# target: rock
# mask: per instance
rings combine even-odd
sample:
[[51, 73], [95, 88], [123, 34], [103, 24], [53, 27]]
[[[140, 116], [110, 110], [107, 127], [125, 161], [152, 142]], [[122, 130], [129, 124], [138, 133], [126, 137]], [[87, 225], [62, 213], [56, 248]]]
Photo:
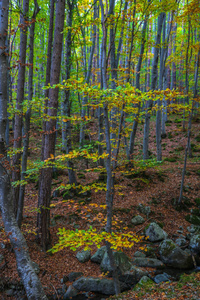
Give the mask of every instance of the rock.
[[71, 297], [77, 296], [78, 292], [72, 285], [70, 285], [67, 290], [63, 297], [63, 300], [67, 300], [73, 298]]
[[74, 281], [79, 277], [83, 276], [83, 273], [81, 272], [72, 272], [70, 273], [69, 273], [67, 277], [69, 278], [67, 279], [71, 282]]
[[62, 279], [61, 280], [62, 285], [63, 284], [67, 282], [68, 280], [69, 282], [69, 279], [67, 275], [64, 275]]
[[36, 274], [39, 274], [40, 273], [40, 269], [39, 265], [35, 262], [32, 261], [32, 265]]
[[194, 234], [193, 233], [197, 234], [200, 233], [200, 226], [197, 226], [192, 224], [192, 225], [187, 227], [187, 229], [190, 233]]
[[145, 228], [145, 234], [147, 238], [148, 236], [148, 240], [150, 240], [152, 242], [156, 242], [161, 241], [167, 238], [168, 235], [167, 234], [158, 224], [153, 222], [153, 223], [150, 224], [147, 228], [146, 230]]
[[146, 246], [145, 251], [145, 253], [146, 257], [155, 258], [156, 259], [157, 258], [155, 252], [155, 248], [150, 246]]
[[180, 238], [176, 239], [175, 243], [180, 247], [186, 247], [187, 246], [187, 242], [185, 238]]
[[89, 250], [83, 251], [85, 250], [77, 252], [76, 257], [77, 258], [79, 262], [85, 263], [85, 262], [89, 261], [89, 260], [91, 256], [91, 251]]
[[137, 251], [134, 253], [134, 257], [143, 257], [143, 258], [147, 256], [143, 253], [139, 251]]
[[154, 278], [155, 283], [159, 284], [158, 283], [170, 281], [169, 279], [170, 277], [168, 274], [164, 273], [163, 274], [159, 274], [154, 277]]
[[91, 261], [97, 263], [99, 263], [100, 264], [106, 251], [106, 246], [102, 246], [104, 247], [99, 248], [91, 258]]
[[151, 258], [145, 258], [137, 257], [135, 258], [134, 258], [132, 262], [136, 265], [140, 267], [148, 267], [161, 269], [165, 268], [165, 266], [163, 262], [157, 259]]
[[[83, 291], [90, 292], [88, 291], [101, 293], [103, 294], [110, 295], [115, 294], [114, 283], [115, 282], [111, 279], [109, 279], [103, 278], [103, 279], [91, 277], [81, 277], [73, 283], [73, 287], [79, 291]], [[121, 283], [121, 289], [122, 291], [128, 288], [127, 287], [126, 285]]]
[[189, 246], [192, 251], [193, 252], [197, 254], [199, 254], [200, 252], [200, 234], [196, 234], [198, 235], [195, 235], [191, 237]]
[[[113, 253], [114, 257], [114, 260], [119, 272], [121, 274], [131, 269], [131, 263], [130, 259], [125, 253], [121, 252], [115, 252]], [[100, 265], [101, 270], [106, 273], [107, 272], [111, 272], [112, 270], [110, 265], [110, 261], [107, 252], [107, 250], [104, 254], [103, 258]]]
[[145, 276], [144, 275], [136, 285], [133, 290], [138, 291], [145, 286], [149, 286], [149, 287], [155, 284], [154, 281], [152, 281], [149, 277]]
[[133, 217], [131, 221], [132, 224], [137, 226], [138, 225], [143, 224], [145, 221], [143, 217], [139, 215], [138, 215], [134, 217]]
[[142, 277], [148, 275], [148, 271], [145, 270], [145, 271], [137, 267], [133, 266], [132, 266], [130, 270], [123, 273], [123, 274], [119, 276], [119, 281], [124, 283], [126, 284], [128, 288], [130, 288], [136, 284]]
[[151, 210], [150, 206], [144, 206], [144, 205], [140, 203], [137, 208], [138, 211], [146, 215], [148, 219], [149, 213], [150, 215]]
[[168, 239], [163, 241], [162, 241], [159, 246], [159, 253], [161, 257], [161, 260], [166, 264], [174, 268], [184, 269], [188, 269], [193, 268], [193, 262], [192, 257], [190, 254], [183, 250], [175, 244], [172, 240]]
[[149, 282], [153, 283], [153, 281], [147, 276], [143, 276], [138, 283], [139, 284], [143, 285], [144, 284]]

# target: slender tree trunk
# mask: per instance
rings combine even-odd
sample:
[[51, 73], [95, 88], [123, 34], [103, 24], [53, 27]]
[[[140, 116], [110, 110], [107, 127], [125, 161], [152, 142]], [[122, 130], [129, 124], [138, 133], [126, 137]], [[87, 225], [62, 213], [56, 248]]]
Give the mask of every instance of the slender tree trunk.
[[[154, 59], [153, 63], [152, 72], [151, 89], [152, 91], [156, 89], [157, 80], [158, 74], [157, 70], [159, 54], [159, 47], [161, 39], [161, 34], [163, 21], [165, 13], [161, 13], [158, 18], [158, 25], [156, 41], [154, 49]], [[143, 159], [148, 159], [149, 157], [149, 152], [148, 147], [149, 143], [149, 139], [150, 119], [150, 113], [153, 103], [152, 99], [151, 101], [150, 99], [147, 104], [146, 112], [145, 117], [144, 133], [143, 144]]]
[[[87, 110], [88, 98], [87, 96], [83, 96], [82, 101], [81, 119], [84, 121], [81, 123], [80, 136], [80, 146], [82, 147], [84, 143], [85, 137], [85, 127], [84, 123]], [[88, 63], [88, 67], [85, 80], [86, 83], [89, 84], [90, 76], [91, 76], [92, 62], [94, 54], [95, 49], [96, 37], [96, 24], [93, 25], [93, 30], [92, 45], [91, 49]], [[94, 5], [94, 13], [93, 15], [94, 21], [97, 17], [97, 5], [95, 0]]]
[[[23, 14], [21, 14], [20, 21], [21, 25], [20, 30], [20, 45], [19, 62], [20, 60], [18, 74], [17, 93], [16, 106], [17, 112], [15, 113], [14, 136], [14, 149], [19, 151], [13, 157], [13, 164], [12, 181], [20, 181], [20, 166], [22, 139], [22, 111], [24, 96], [25, 73], [26, 54], [27, 38], [27, 25], [29, 6], [29, 0], [23, 0]], [[19, 199], [19, 185], [14, 188], [14, 211], [16, 217], [17, 215], [18, 203]]]
[[[40, 172], [40, 183], [38, 197], [38, 207], [40, 211], [37, 216], [38, 235], [37, 237], [43, 249], [43, 250], [47, 250], [50, 244], [50, 233], [49, 229], [50, 223], [50, 201], [51, 191], [52, 171], [52, 167], [44, 167]], [[65, 0], [58, 0], [56, 4], [56, 14], [55, 25], [54, 40], [52, 58], [51, 71], [50, 82], [51, 86], [55, 84], [59, 83], [59, 79], [61, 66], [61, 59], [62, 47], [63, 33], [65, 10]], [[47, 114], [50, 120], [46, 122], [46, 128], [47, 134], [45, 134], [44, 149], [44, 160], [51, 158], [55, 151], [55, 137], [56, 123], [58, 103], [58, 87], [53, 89], [49, 89], [49, 103], [48, 107]]]
[[[72, 150], [71, 135], [71, 123], [70, 119], [71, 113], [70, 91], [68, 88], [65, 92], [65, 96], [63, 104], [63, 113], [65, 118], [67, 118], [66, 122], [63, 122], [63, 126], [64, 130], [63, 134], [65, 151], [68, 155]], [[73, 12], [75, 5], [75, 0], [70, 1], [68, 0], [67, 2], [68, 6], [68, 10], [67, 23], [68, 29], [66, 41], [66, 80], [70, 79], [71, 68], [72, 60], [72, 28]], [[69, 181], [70, 184], [74, 184], [77, 185], [76, 175], [75, 173], [73, 161], [69, 160], [67, 162]]]
[[9, 1], [2, 0], [4, 1], [0, 1], [0, 70], [1, 68], [0, 77], [0, 154], [5, 158], [0, 161], [0, 203], [1, 213], [4, 225], [5, 231], [8, 235], [12, 246], [15, 252], [18, 272], [21, 278], [29, 300], [47, 300], [43, 289], [38, 277], [35, 273], [28, 252], [28, 248], [25, 240], [17, 224], [14, 213], [13, 204], [13, 195], [9, 176], [6, 169], [3, 167], [3, 163], [6, 156], [5, 141], [6, 122], [7, 114], [7, 106], [8, 76], [7, 77], [8, 69], [7, 59], [8, 49], [6, 42], [8, 25], [8, 15]]
[[[106, 203], [107, 207], [107, 218], [106, 231], [111, 234], [112, 230], [112, 212], [114, 192], [114, 176], [112, 172], [111, 154], [112, 156], [111, 145], [110, 124], [108, 114], [108, 103], [105, 101], [103, 110], [104, 114], [105, 133], [106, 143], [106, 148], [108, 156], [105, 161], [107, 177]], [[107, 84], [106, 61], [106, 52], [107, 30], [107, 26], [106, 17], [104, 13], [104, 3], [100, 0], [101, 12], [101, 21], [103, 33], [102, 48], [102, 59], [101, 63], [102, 71], [102, 88], [107, 90]], [[117, 268], [115, 263], [112, 249], [110, 243], [107, 242], [106, 245], [109, 258], [112, 270], [115, 289], [115, 293], [118, 294], [120, 293], [120, 286], [117, 272]], [[110, 7], [109, 12], [112, 12], [114, 8], [114, 0], [110, 1]]]
[[[52, 57], [52, 49], [53, 37], [54, 19], [54, 14], [55, 0], [50, 0], [50, 12], [49, 27], [48, 44], [47, 55], [46, 74], [45, 86], [47, 86], [50, 82], [51, 61]], [[42, 143], [41, 150], [42, 148], [41, 159], [43, 162], [44, 158], [44, 142], [46, 130], [46, 119], [47, 109], [48, 103], [49, 91], [47, 88], [45, 91], [45, 101], [44, 105], [45, 105], [44, 109], [44, 113], [43, 130], [44, 134], [42, 136]]]
[[[23, 144], [24, 148], [23, 149], [22, 160], [22, 164], [21, 181], [25, 180], [25, 178], [27, 167], [28, 150], [29, 146], [29, 136], [30, 126], [31, 108], [31, 104], [33, 93], [33, 67], [34, 49], [34, 45], [35, 23], [35, 19], [40, 10], [38, 5], [37, 0], [34, 0], [35, 4], [34, 12], [32, 18], [32, 22], [30, 28], [30, 41], [29, 46], [30, 50], [29, 57], [29, 69], [28, 90], [28, 108], [26, 113], [25, 114], [24, 133]], [[25, 185], [21, 185], [20, 188], [19, 196], [19, 200], [17, 214], [17, 222], [19, 227], [21, 227], [22, 219], [23, 215], [24, 199], [25, 189]]]
[[[146, 31], [147, 25], [147, 17], [146, 15], [144, 22], [142, 30], [142, 39], [140, 51], [140, 55], [138, 61], [138, 63], [136, 67], [136, 89], [140, 90], [140, 74], [141, 70], [142, 62], [144, 51], [146, 39], [145, 38]], [[131, 162], [134, 149], [135, 140], [137, 129], [139, 116], [140, 112], [141, 104], [140, 101], [137, 107], [138, 111], [136, 115], [135, 114], [135, 119], [133, 123], [132, 130], [130, 138], [129, 149], [129, 155], [128, 160]]]

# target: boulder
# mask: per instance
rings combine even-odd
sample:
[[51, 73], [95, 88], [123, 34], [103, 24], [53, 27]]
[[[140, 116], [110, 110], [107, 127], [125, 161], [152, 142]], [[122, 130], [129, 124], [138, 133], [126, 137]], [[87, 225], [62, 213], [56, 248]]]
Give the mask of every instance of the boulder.
[[133, 290], [138, 291], [142, 288], [146, 286], [149, 287], [153, 286], [155, 284], [154, 281], [153, 281], [147, 276], [143, 276], [140, 280], [136, 285]]
[[106, 251], [106, 246], [104, 246], [102, 247], [95, 252], [95, 254], [91, 257], [91, 261], [97, 263], [99, 263], [100, 264]]
[[148, 271], [145, 270], [145, 271], [140, 268], [138, 268], [134, 266], [132, 266], [130, 270], [123, 273], [123, 274], [119, 276], [119, 281], [124, 283], [130, 288], [136, 284], [143, 276], [147, 276], [148, 275]]
[[[113, 279], [109, 279], [103, 278], [103, 279], [91, 277], [81, 277], [73, 283], [73, 287], [79, 291], [84, 291], [89, 292], [89, 291], [93, 292], [97, 292], [103, 294], [110, 295], [115, 294], [114, 283]], [[122, 291], [128, 288], [127, 287], [126, 285], [121, 283], [121, 289]]]
[[78, 292], [72, 285], [70, 285], [67, 290], [63, 297], [63, 300], [73, 299], [71, 298], [77, 296]]
[[85, 262], [89, 261], [89, 260], [91, 256], [91, 251], [89, 250], [84, 250], [77, 252], [76, 257], [77, 258], [79, 262], [85, 263]]
[[83, 276], [83, 273], [81, 272], [72, 272], [67, 275], [69, 276], [67, 276], [69, 281], [72, 282], [74, 281], [79, 277]]
[[165, 266], [163, 262], [157, 259], [151, 258], [147, 258], [135, 257], [137, 258], [133, 258], [132, 262], [137, 266], [142, 267], [148, 267], [161, 269], [165, 268]]
[[183, 250], [175, 244], [172, 240], [168, 239], [163, 241], [162, 241], [159, 246], [159, 253], [162, 261], [166, 264], [174, 268], [184, 269], [188, 269], [193, 268], [193, 262], [192, 257], [188, 252]]
[[200, 252], [200, 234], [195, 234], [197, 235], [194, 235], [191, 237], [189, 246], [192, 251], [193, 252], [197, 254], [199, 254]]
[[[121, 252], [115, 252], [113, 253], [114, 257], [114, 260], [120, 274], [121, 274], [129, 270], [131, 270], [130, 269], [132, 265], [130, 259], [125, 253]], [[107, 272], [111, 272], [112, 270], [110, 263], [109, 256], [108, 258], [107, 250], [104, 254], [103, 258], [100, 265], [101, 270], [106, 273]]]
[[139, 251], [137, 251], [134, 253], [134, 257], [145, 257], [147, 256], [143, 253]]
[[159, 274], [154, 277], [154, 278], [155, 283], [159, 284], [158, 283], [170, 281], [169, 277], [170, 279], [170, 276], [168, 274], [164, 273], [163, 274]]
[[139, 212], [144, 214], [148, 217], [151, 211], [151, 210], [150, 206], [145, 206], [141, 203], [140, 203], [137, 208], [137, 209]]
[[168, 235], [167, 234], [158, 224], [153, 222], [153, 223], [150, 224], [145, 230], [145, 234], [151, 242], [156, 242], [161, 241], [167, 238]]
[[180, 247], [186, 247], [187, 246], [187, 242], [185, 238], [178, 237], [180, 238], [176, 239], [175, 243]]
[[143, 217], [139, 215], [138, 215], [134, 217], [133, 217], [131, 221], [132, 224], [136, 226], [144, 223], [145, 221]]

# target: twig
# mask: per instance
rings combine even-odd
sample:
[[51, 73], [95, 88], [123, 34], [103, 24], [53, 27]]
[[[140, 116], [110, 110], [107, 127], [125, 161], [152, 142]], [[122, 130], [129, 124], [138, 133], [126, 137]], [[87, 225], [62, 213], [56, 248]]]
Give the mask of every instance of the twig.
[[55, 289], [54, 285], [50, 283], [50, 284], [53, 288], [55, 292], [58, 299], [59, 299], [59, 296], [56, 289]]

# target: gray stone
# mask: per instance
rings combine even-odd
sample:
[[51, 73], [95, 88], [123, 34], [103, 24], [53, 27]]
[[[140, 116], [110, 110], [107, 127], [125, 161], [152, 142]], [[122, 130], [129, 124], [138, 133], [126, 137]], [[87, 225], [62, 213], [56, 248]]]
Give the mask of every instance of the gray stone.
[[151, 211], [151, 208], [148, 206], [144, 206], [144, 205], [140, 203], [137, 208], [139, 212], [140, 212], [146, 215], [148, 219], [148, 217]]
[[180, 247], [186, 247], [187, 246], [187, 242], [185, 238], [180, 238], [176, 239], [175, 243]]
[[137, 267], [133, 266], [132, 266], [130, 270], [125, 272], [121, 275], [119, 277], [120, 282], [123, 282], [130, 288], [134, 285], [144, 276], [148, 275], [148, 271], [145, 270], [145, 271]]
[[153, 283], [153, 281], [147, 276], [143, 276], [138, 283], [138, 284], [143, 285], [146, 283]]
[[77, 296], [78, 292], [72, 285], [70, 285], [67, 290], [63, 297], [63, 300], [68, 300], [75, 296]]
[[[114, 252], [113, 254], [115, 263], [118, 268], [119, 273], [123, 273], [131, 269], [131, 263], [130, 259], [125, 253], [121, 252]], [[108, 258], [107, 250], [104, 254], [103, 258], [100, 265], [101, 270], [106, 273], [107, 272], [111, 272], [112, 270], [110, 263], [109, 256]]]
[[82, 251], [77, 252], [76, 257], [77, 258], [79, 262], [84, 263], [88, 261], [89, 261], [89, 260], [91, 256], [91, 251], [89, 250], [85, 250], [87, 251], [82, 250]]
[[135, 258], [134, 258], [132, 262], [136, 265], [140, 267], [148, 267], [161, 269], [165, 268], [165, 266], [163, 262], [157, 259], [151, 258], [143, 258], [137, 257]]
[[155, 283], [159, 284], [158, 283], [170, 281], [169, 277], [170, 277], [168, 274], [164, 273], [163, 274], [159, 274], [154, 277], [154, 278]]
[[81, 272], [72, 272], [68, 274], [68, 279], [70, 282], [74, 281], [79, 277], [83, 276], [83, 273]]
[[143, 224], [145, 221], [143, 217], [139, 215], [138, 215], [134, 217], [133, 217], [131, 221], [132, 224], [137, 226], [138, 225]]
[[39, 265], [35, 262], [32, 261], [32, 265], [36, 274], [39, 274], [40, 273], [40, 269]]
[[100, 264], [106, 251], [106, 246], [104, 246], [102, 247], [95, 252], [95, 254], [91, 257], [91, 261], [97, 263], [99, 263]]
[[145, 231], [145, 234], [151, 242], [156, 242], [161, 241], [167, 238], [168, 235], [167, 234], [158, 224], [153, 222], [154, 223], [151, 223]]
[[139, 251], [137, 251], [134, 253], [134, 257], [143, 257], [143, 258], [147, 256], [143, 253]]
[[[108, 279], [104, 278], [103, 279], [91, 277], [81, 277], [73, 283], [73, 287], [79, 291], [83, 291], [90, 292], [88, 291], [101, 293], [103, 294], [110, 295], [115, 294], [114, 282], [112, 279]], [[125, 284], [121, 283], [121, 289], [122, 291], [128, 288], [127, 287]]]
[[194, 235], [191, 237], [189, 246], [192, 251], [193, 252], [197, 254], [199, 254], [200, 252], [200, 234], [196, 234], [198, 235]]
[[183, 250], [175, 244], [172, 240], [168, 239], [163, 241], [162, 241], [159, 246], [159, 253], [162, 261], [166, 264], [174, 268], [184, 269], [188, 269], [193, 268], [193, 262], [192, 257], [190, 254]]
[[4, 249], [6, 248], [6, 245], [5, 244], [1, 242], [0, 245], [1, 248]]

